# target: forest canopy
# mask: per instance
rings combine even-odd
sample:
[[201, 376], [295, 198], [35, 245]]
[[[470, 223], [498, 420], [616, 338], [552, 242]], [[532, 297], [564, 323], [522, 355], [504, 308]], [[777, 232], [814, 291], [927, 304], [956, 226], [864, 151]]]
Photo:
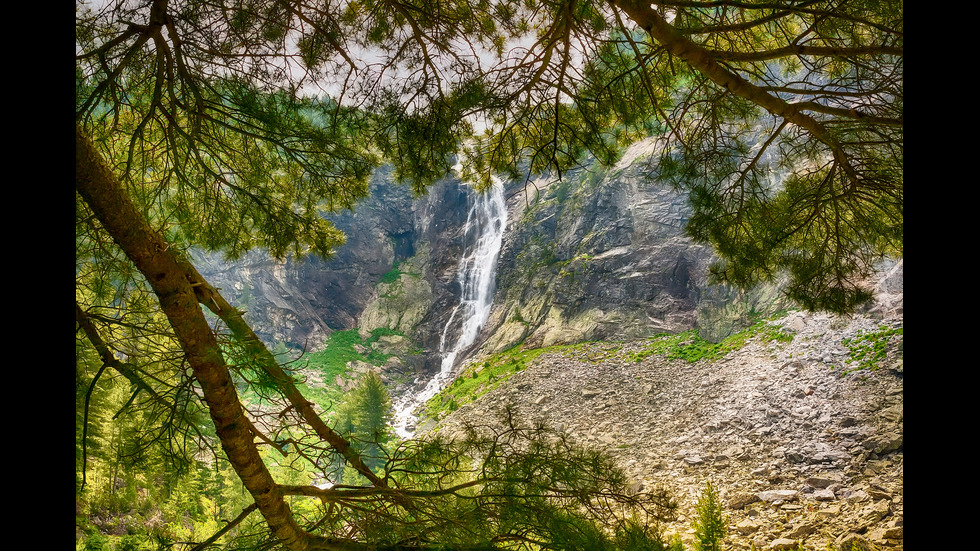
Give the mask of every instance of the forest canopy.
[[[689, 192], [693, 211], [687, 233], [717, 250], [716, 279], [745, 287], [788, 274], [787, 294], [807, 308], [848, 312], [871, 297], [865, 280], [882, 257], [903, 255], [903, 3], [878, 1], [666, 2], [359, 1], [346, 3], [293, 1], [112, 0], [95, 4], [76, 3], [76, 289], [77, 487], [87, 484], [87, 456], [102, 443], [127, 460], [183, 477], [203, 454], [225, 464], [250, 497], [240, 513], [260, 512], [268, 537], [289, 549], [351, 549], [530, 546], [569, 549], [592, 539], [610, 544], [670, 513], [664, 495], [629, 495], [615, 469], [541, 428], [472, 433], [457, 442], [407, 442], [388, 448], [388, 461], [378, 462], [378, 446], [358, 445], [324, 420], [241, 316], [193, 267], [186, 253], [192, 246], [236, 256], [259, 247], [278, 257], [330, 254], [345, 238], [322, 214], [351, 207], [367, 193], [367, 177], [383, 162], [418, 193], [461, 163], [462, 176], [486, 187], [494, 176], [516, 179], [561, 174], [585, 162], [613, 163], [628, 144], [645, 139], [657, 145], [649, 176]], [[327, 490], [283, 480], [270, 470], [272, 451], [315, 471], [342, 460], [359, 484]], [[599, 496], [640, 513], [644, 523], [624, 523]], [[522, 471], [539, 460], [561, 486], [541, 487], [541, 470]], [[292, 495], [312, 496], [318, 505], [295, 509]], [[244, 391], [262, 396], [263, 408], [242, 401]], [[559, 541], [573, 524], [582, 541]], [[262, 422], [278, 406], [274, 429]]]

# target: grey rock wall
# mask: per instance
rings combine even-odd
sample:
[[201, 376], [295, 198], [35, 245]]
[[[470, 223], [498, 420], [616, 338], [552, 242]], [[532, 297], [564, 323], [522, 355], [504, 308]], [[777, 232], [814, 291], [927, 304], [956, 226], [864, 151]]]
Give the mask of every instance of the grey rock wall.
[[[774, 285], [743, 291], [708, 283], [707, 270], [714, 257], [710, 248], [693, 243], [683, 231], [689, 212], [685, 195], [652, 180], [639, 143], [615, 168], [588, 167], [566, 174], [562, 181], [511, 182], [508, 188], [508, 225], [499, 261], [495, 305], [479, 341], [468, 351], [496, 352], [524, 342], [529, 347], [601, 339], [626, 340], [698, 328], [703, 339], [717, 341], [753, 323], [758, 317], [791, 307]], [[271, 343], [284, 342], [290, 347], [317, 350], [332, 331], [359, 327], [363, 334], [383, 326], [409, 336], [426, 354], [423, 371], [437, 369], [439, 339], [448, 316], [460, 295], [455, 273], [462, 250], [462, 231], [471, 189], [451, 178], [432, 186], [423, 197], [413, 197], [409, 188], [393, 184], [387, 170], [376, 173], [369, 197], [352, 211], [331, 216], [349, 239], [330, 261], [313, 259], [276, 263], [257, 252], [232, 265], [207, 258], [201, 271], [234, 303], [245, 310], [257, 333]], [[901, 311], [902, 267], [900, 262], [882, 267], [891, 274], [880, 290], [898, 298], [876, 304], [878, 316]]]
[[707, 272], [714, 255], [708, 247], [693, 243], [683, 231], [689, 214], [686, 196], [649, 178], [643, 159], [627, 160], [610, 170], [593, 167], [568, 175], [560, 182], [539, 181], [511, 192], [511, 223], [500, 259], [498, 305], [486, 336], [485, 351], [494, 352], [522, 342], [534, 346], [602, 339], [632, 339], [699, 328], [704, 339], [719, 340], [751, 323], [753, 315], [770, 313], [787, 306], [774, 288], [760, 288], [747, 293], [708, 283]]
[[269, 344], [281, 342], [294, 349], [318, 350], [333, 331], [354, 328], [365, 307], [375, 297], [377, 282], [398, 263], [414, 257], [417, 238], [414, 201], [409, 188], [392, 184], [387, 173], [379, 171], [372, 180], [370, 196], [359, 204], [353, 212], [343, 212], [330, 215], [331, 220], [346, 234], [347, 241], [330, 259], [310, 258], [277, 262], [261, 251], [255, 251], [238, 260], [228, 261], [214, 255], [197, 254], [195, 260], [201, 273], [233, 304], [246, 312], [246, 318], [259, 336]]

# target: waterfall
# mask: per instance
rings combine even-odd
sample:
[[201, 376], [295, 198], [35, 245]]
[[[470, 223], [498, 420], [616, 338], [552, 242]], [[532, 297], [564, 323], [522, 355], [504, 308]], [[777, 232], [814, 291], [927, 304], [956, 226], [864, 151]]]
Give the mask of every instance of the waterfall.
[[419, 405], [423, 404], [441, 390], [451, 374], [458, 354], [474, 343], [489, 315], [495, 289], [496, 267], [506, 223], [506, 205], [502, 184], [496, 181], [492, 188], [485, 193], [476, 193], [464, 226], [464, 250], [458, 266], [457, 276], [461, 289], [461, 300], [451, 313], [440, 338], [441, 369], [419, 393], [402, 398], [395, 406], [394, 427], [397, 434], [404, 439], [410, 437], [414, 431], [407, 428], [415, 419], [413, 412]]

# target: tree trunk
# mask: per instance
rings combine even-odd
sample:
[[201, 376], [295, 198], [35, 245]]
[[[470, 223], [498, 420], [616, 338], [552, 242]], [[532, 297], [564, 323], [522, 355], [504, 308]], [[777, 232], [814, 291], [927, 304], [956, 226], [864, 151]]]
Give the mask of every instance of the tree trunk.
[[223, 449], [237, 473], [275, 534], [287, 547], [298, 551], [308, 549], [310, 536], [297, 525], [281, 490], [272, 478], [259, 454], [234, 385], [214, 335], [198, 303], [197, 296], [179, 257], [139, 213], [119, 182], [80, 127], [76, 123], [76, 190], [115, 241], [144, 276], [160, 301], [161, 308], [170, 322], [196, 378], [200, 384]]

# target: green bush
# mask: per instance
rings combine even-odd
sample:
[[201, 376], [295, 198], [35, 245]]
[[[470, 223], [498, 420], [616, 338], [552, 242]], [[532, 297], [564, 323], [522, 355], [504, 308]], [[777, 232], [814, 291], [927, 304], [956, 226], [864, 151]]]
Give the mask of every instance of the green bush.
[[86, 535], [84, 542], [83, 551], [106, 551], [111, 549], [109, 538], [95, 531], [92, 531]]
[[379, 282], [381, 284], [388, 284], [393, 283], [399, 279], [403, 272], [399, 269], [397, 263], [395, 263], [390, 271], [386, 272], [380, 279]]

